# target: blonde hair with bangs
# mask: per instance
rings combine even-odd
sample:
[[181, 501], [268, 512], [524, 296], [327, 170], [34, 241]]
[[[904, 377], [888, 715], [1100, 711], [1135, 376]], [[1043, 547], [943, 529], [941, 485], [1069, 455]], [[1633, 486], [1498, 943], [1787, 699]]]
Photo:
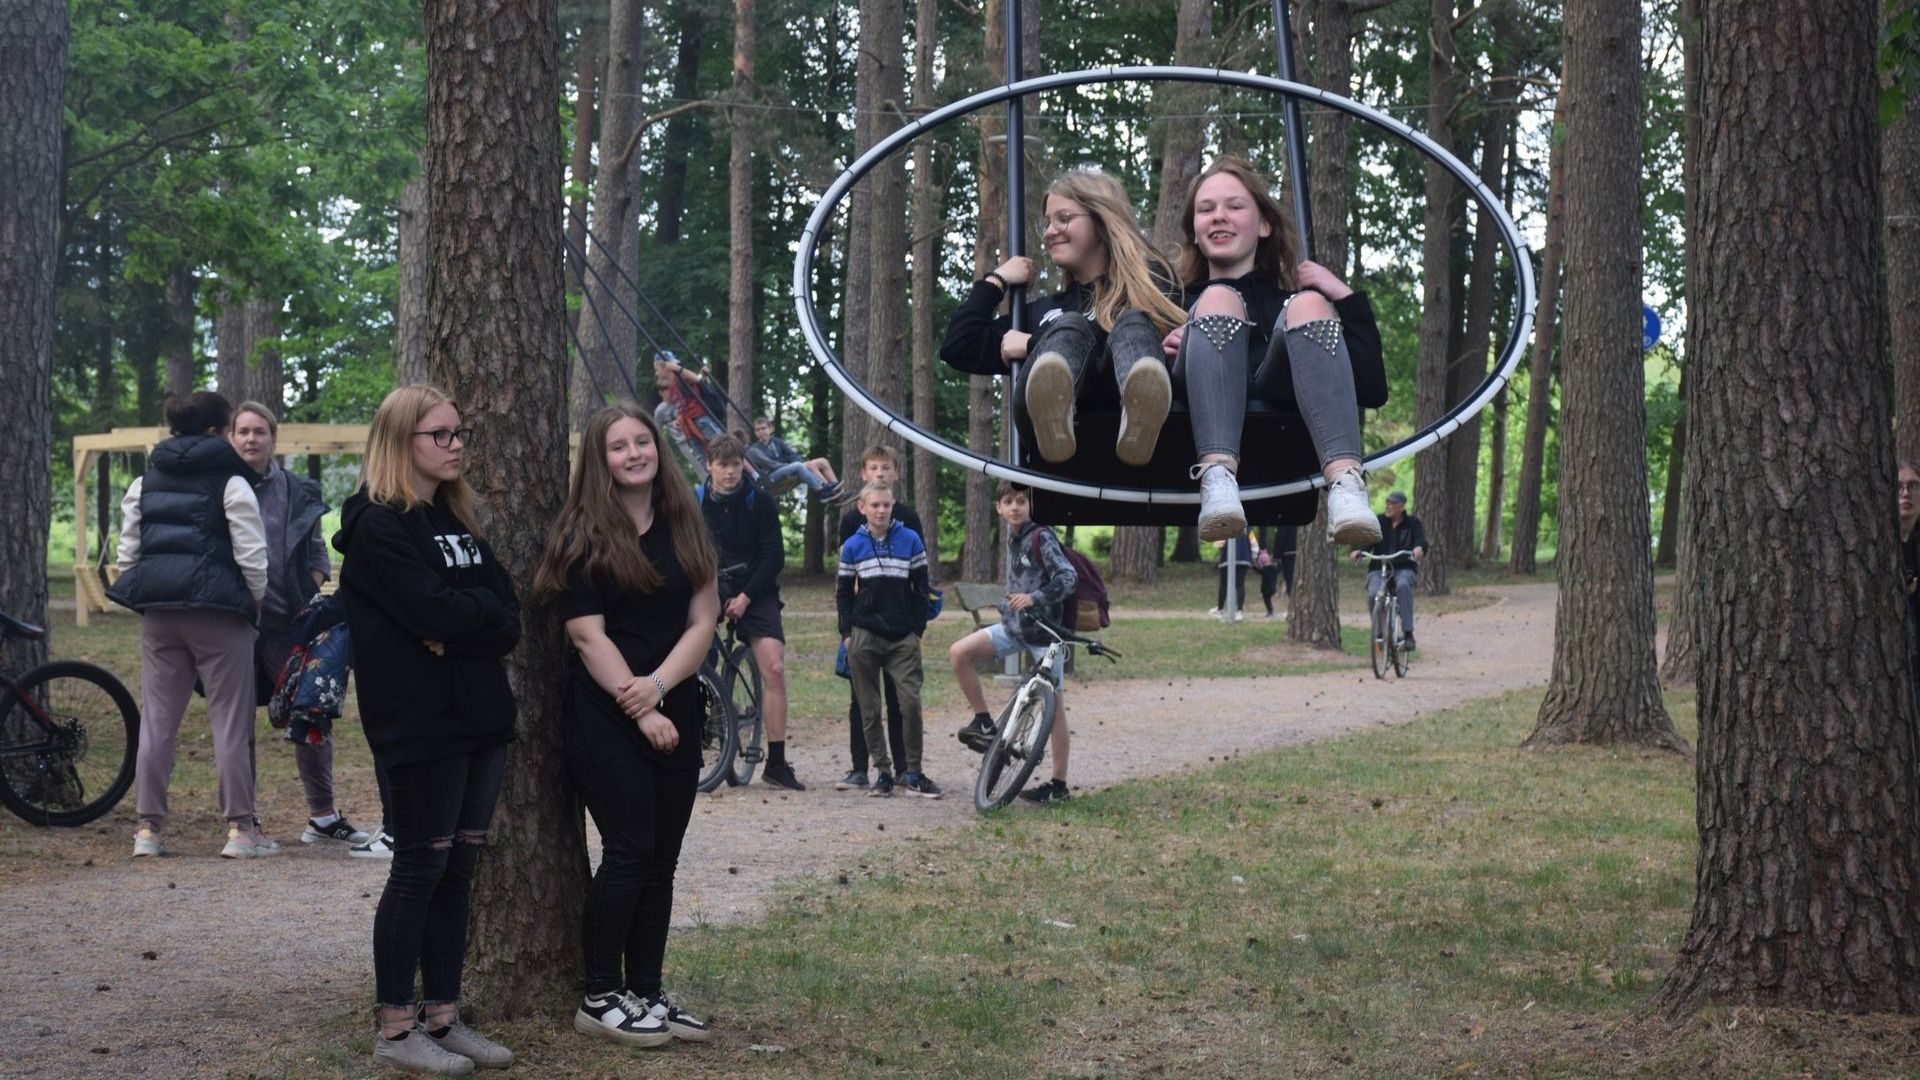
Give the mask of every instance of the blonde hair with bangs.
[[[1058, 196], [1082, 205], [1091, 215], [1095, 231], [1107, 252], [1107, 267], [1101, 276], [1087, 283], [1093, 294], [1093, 320], [1109, 331], [1123, 310], [1132, 309], [1143, 313], [1164, 333], [1186, 321], [1186, 315], [1163, 291], [1176, 282], [1170, 262], [1154, 248], [1141, 231], [1125, 187], [1111, 175], [1094, 166], [1078, 166], [1060, 175], [1048, 188], [1048, 197]], [[1063, 277], [1073, 281], [1071, 273], [1061, 268]]]
[[[370, 499], [406, 513], [423, 504], [413, 489], [412, 444], [417, 427], [427, 413], [442, 404], [457, 406], [447, 394], [432, 385], [415, 384], [394, 389], [381, 403], [370, 426], [366, 452], [360, 476]], [[482, 536], [473, 492], [462, 476], [439, 484], [435, 499], [475, 536]]]

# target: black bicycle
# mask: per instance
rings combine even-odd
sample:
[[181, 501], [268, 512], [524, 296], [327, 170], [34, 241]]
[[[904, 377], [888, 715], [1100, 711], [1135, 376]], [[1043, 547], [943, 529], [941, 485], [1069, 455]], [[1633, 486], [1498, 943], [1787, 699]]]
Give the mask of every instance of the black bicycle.
[[[69, 827], [90, 823], [113, 809], [133, 783], [140, 718], [138, 707], [126, 687], [107, 670], [82, 661], [62, 660], [43, 664], [17, 678], [0, 669], [0, 803], [33, 825]], [[47, 631], [0, 612], [0, 639], [41, 640]]]
[[[707, 702], [703, 731], [703, 752], [706, 762], [697, 790], [710, 793], [724, 783], [733, 786], [749, 784], [763, 759], [764, 719], [761, 706], [763, 689], [762, 676], [748, 643], [738, 638], [738, 621], [722, 618], [723, 631], [717, 627], [708, 658], [697, 673]], [[719, 570], [721, 596], [738, 595], [739, 589], [728, 586], [747, 570], [746, 564], [736, 564]]]
[[1381, 571], [1382, 585], [1370, 606], [1371, 648], [1372, 667], [1377, 679], [1384, 679], [1389, 668], [1399, 677], [1405, 677], [1410, 666], [1411, 652], [1400, 617], [1394, 560], [1413, 554], [1405, 550], [1381, 556], [1361, 552], [1361, 558]]

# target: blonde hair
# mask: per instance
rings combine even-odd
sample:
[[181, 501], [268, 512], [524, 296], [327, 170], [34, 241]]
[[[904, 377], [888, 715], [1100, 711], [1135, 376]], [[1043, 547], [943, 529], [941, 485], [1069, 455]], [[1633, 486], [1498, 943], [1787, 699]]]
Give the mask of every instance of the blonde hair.
[[[426, 414], [442, 404], [457, 406], [442, 390], [424, 383], [397, 388], [383, 399], [370, 426], [366, 451], [360, 477], [370, 499], [406, 513], [423, 504], [413, 488], [412, 448], [415, 430]], [[473, 535], [482, 536], [473, 492], [462, 476], [439, 484], [435, 499]]]
[[565, 591], [568, 571], [578, 562], [589, 580], [599, 586], [648, 594], [660, 589], [665, 577], [644, 552], [631, 519], [621, 504], [607, 460], [608, 433], [613, 425], [627, 418], [637, 421], [646, 429], [656, 448], [658, 464], [650, 492], [656, 524], [664, 523], [670, 533], [676, 558], [695, 591], [709, 587], [717, 575], [717, 557], [700, 507], [689, 482], [669, 461], [660, 429], [649, 412], [626, 401], [602, 408], [590, 418], [583, 432], [566, 502], [554, 526], [533, 583], [535, 598], [545, 602]]
[[[1164, 333], [1186, 321], [1186, 314], [1166, 296], [1165, 289], [1174, 284], [1174, 270], [1165, 257], [1155, 250], [1139, 228], [1131, 202], [1123, 184], [1095, 166], [1079, 166], [1062, 174], [1048, 187], [1048, 198], [1056, 196], [1078, 203], [1089, 211], [1096, 233], [1108, 253], [1105, 273], [1086, 283], [1093, 293], [1093, 320], [1104, 329], [1110, 330], [1121, 313], [1129, 308], [1143, 313]], [[1071, 273], [1062, 267], [1063, 277], [1073, 281]]]
[[876, 480], [865, 483], [861, 488], [858, 495], [858, 505], [865, 506], [869, 496], [884, 493], [888, 494], [891, 499], [894, 495], [893, 486], [885, 481]]
[[278, 417], [269, 407], [259, 402], [251, 400], [245, 400], [234, 406], [233, 413], [236, 422], [239, 415], [243, 413], [252, 413], [263, 419], [269, 428], [270, 434], [277, 439], [278, 427]]

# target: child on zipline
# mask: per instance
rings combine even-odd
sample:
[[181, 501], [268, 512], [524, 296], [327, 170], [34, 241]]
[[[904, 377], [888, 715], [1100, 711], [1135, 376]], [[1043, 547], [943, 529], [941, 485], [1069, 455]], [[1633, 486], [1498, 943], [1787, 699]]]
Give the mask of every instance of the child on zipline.
[[1244, 160], [1228, 155], [1202, 172], [1190, 188], [1181, 220], [1186, 239], [1179, 265], [1190, 322], [1166, 336], [1165, 347], [1189, 400], [1203, 497], [1200, 525], [1201, 539], [1216, 540], [1243, 534], [1247, 525], [1236, 482], [1247, 399], [1294, 400], [1314, 443], [1328, 487], [1327, 515], [1330, 540], [1340, 545], [1366, 545], [1379, 541], [1378, 522], [1370, 507], [1361, 462], [1360, 404], [1382, 405], [1388, 396], [1378, 330], [1367, 297], [1315, 262], [1297, 262], [1291, 222], [1271, 196], [1268, 183]]

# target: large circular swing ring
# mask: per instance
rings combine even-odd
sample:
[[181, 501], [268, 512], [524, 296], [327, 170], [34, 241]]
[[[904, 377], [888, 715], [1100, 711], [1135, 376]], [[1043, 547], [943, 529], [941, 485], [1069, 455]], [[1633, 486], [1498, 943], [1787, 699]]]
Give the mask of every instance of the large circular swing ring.
[[[1025, 95], [1092, 84], [1146, 81], [1180, 81], [1242, 87], [1307, 100], [1345, 113], [1398, 136], [1447, 170], [1491, 217], [1513, 266], [1516, 285], [1514, 313], [1498, 362], [1469, 397], [1408, 438], [1365, 459], [1368, 467], [1379, 467], [1407, 458], [1436, 443], [1477, 415], [1503, 388], [1518, 364], [1533, 327], [1535, 287], [1531, 254], [1510, 215], [1475, 173], [1440, 145], [1395, 118], [1347, 98], [1304, 84], [1245, 72], [1189, 67], [1130, 66], [1094, 69], [1040, 76], [985, 90], [934, 111], [896, 130], [864, 153], [827, 188], [801, 234], [791, 290], [800, 324], [812, 353], [841, 392], [890, 432], [966, 468], [1060, 494], [1130, 503], [1198, 504], [1198, 491], [1086, 484], [989, 458], [916, 426], [851, 378], [825, 339], [812, 299], [810, 286], [826, 224], [853, 185], [882, 161], [920, 135], [984, 107]], [[1241, 489], [1241, 498], [1252, 501], [1300, 493], [1326, 483], [1317, 472], [1291, 481]], [[1259, 447], [1250, 447], [1247, 456], [1258, 455]]]

